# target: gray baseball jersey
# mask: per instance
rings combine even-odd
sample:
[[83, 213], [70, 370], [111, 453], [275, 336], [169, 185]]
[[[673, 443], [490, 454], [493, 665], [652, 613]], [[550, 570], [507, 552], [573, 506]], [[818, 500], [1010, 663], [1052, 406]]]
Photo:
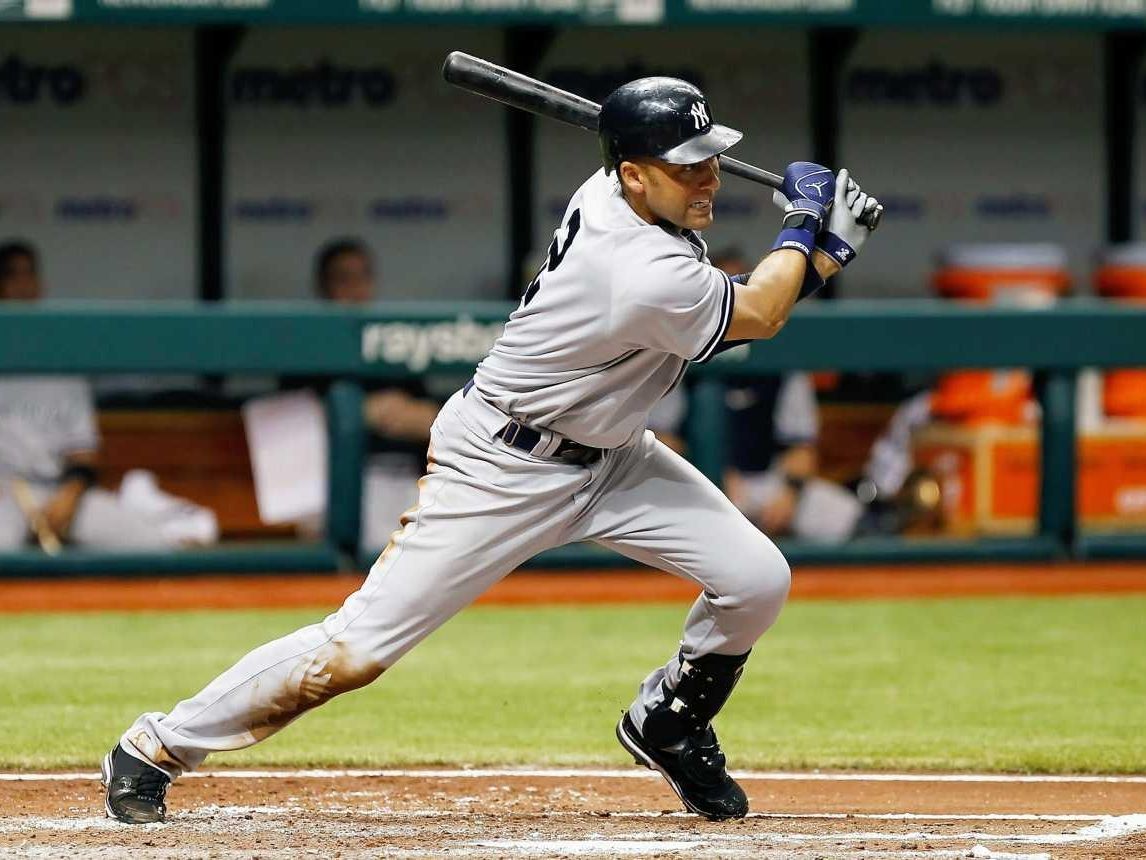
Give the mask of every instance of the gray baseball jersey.
[[51, 481], [59, 478], [67, 454], [99, 448], [99, 440], [90, 385], [81, 377], [47, 376], [0, 376], [0, 474], [19, 475], [31, 480]]
[[707, 263], [705, 242], [695, 232], [645, 223], [622, 198], [618, 179], [601, 170], [588, 179], [572, 197], [543, 267], [474, 377], [478, 391], [499, 409], [529, 425], [548, 428], [583, 444], [605, 448], [627, 445], [639, 437], [652, 407], [679, 382], [689, 361], [704, 361], [712, 356], [727, 331], [732, 315], [733, 289], [729, 276]]

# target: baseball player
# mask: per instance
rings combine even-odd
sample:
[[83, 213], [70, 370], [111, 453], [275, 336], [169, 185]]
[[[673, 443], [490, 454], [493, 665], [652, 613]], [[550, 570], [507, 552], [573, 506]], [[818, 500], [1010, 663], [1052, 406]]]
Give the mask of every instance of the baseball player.
[[694, 582], [701, 593], [686, 616], [681, 647], [645, 679], [616, 729], [620, 742], [638, 763], [661, 772], [688, 809], [712, 820], [746, 816], [747, 797], [728, 772], [711, 722], [731, 694], [755, 641], [775, 622], [788, 591], [791, 571], [778, 549], [698, 470], [656, 440], [644, 425], [650, 408], [677, 385], [691, 361], [706, 361], [728, 344], [776, 335], [799, 297], [810, 294], [859, 251], [867, 232], [858, 219], [877, 204], [846, 176], [803, 161], [789, 165], [776, 202], [784, 204], [782, 227], [771, 251], [752, 272], [734, 279], [709, 264], [699, 231], [710, 226], [720, 178], [717, 155], [739, 141], [741, 133], [713, 122], [708, 100], [685, 81], [661, 77], [640, 79], [616, 89], [603, 104], [598, 127], [604, 165], [573, 194], [545, 262], [474, 377], [445, 404], [432, 428], [427, 470], [416, 507], [406, 514], [360, 589], [324, 620], [262, 646], [169, 712], [140, 715], [102, 762], [108, 813], [130, 824], [163, 820], [168, 781], [200, 766], [208, 754], [255, 744], [334, 696], [373, 682], [417, 643], [527, 559], [548, 548], [587, 539]]
[[[123, 496], [98, 487], [100, 441], [91, 386], [83, 377], [48, 375], [0, 375], [0, 552], [21, 548], [31, 536], [45, 552], [56, 554], [65, 544], [106, 549], [168, 549], [177, 545], [158, 519], [124, 503]], [[38, 252], [31, 244], [21, 241], [0, 243], [0, 302], [37, 303], [43, 294]]]

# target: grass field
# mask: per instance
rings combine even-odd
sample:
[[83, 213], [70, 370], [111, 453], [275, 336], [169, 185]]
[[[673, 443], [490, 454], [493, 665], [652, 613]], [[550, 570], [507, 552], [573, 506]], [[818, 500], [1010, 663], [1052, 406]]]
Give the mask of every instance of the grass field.
[[[792, 603], [757, 648], [739, 689], [717, 723], [733, 768], [859, 768], [1146, 772], [1146, 596], [1105, 598], [988, 599]], [[382, 766], [424, 764], [626, 764], [611, 730], [642, 676], [673, 651], [686, 606], [657, 606], [482, 608], [468, 610], [431, 637], [373, 686], [341, 697], [253, 749], [210, 758], [212, 765]], [[91, 768], [121, 730], [141, 711], [169, 709], [255, 645], [321, 617], [322, 612], [264, 611], [25, 615], [4, 616], [0, 624], [0, 769]]]

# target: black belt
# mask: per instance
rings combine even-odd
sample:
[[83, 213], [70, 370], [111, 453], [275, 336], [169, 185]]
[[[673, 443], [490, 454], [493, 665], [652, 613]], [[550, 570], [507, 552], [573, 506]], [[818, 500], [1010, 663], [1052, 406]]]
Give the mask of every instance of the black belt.
[[[512, 418], [508, 423], [495, 434], [508, 445], [531, 454], [542, 439], [542, 433]], [[563, 439], [550, 457], [572, 464], [581, 465], [589, 465], [598, 461], [603, 453], [603, 449], [584, 445], [569, 439]], [[474, 385], [472, 378], [463, 388], [463, 396], [467, 395]]]

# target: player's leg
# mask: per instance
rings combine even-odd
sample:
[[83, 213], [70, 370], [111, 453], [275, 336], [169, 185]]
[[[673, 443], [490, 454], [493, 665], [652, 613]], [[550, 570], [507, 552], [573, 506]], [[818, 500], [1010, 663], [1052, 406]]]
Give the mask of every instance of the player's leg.
[[145, 713], [124, 733], [120, 745], [128, 753], [161, 769], [169, 778], [199, 766], [209, 753], [246, 747], [271, 735], [303, 713], [339, 694], [369, 684], [421, 640], [520, 563], [558, 540], [567, 522], [568, 498], [585, 480], [576, 470], [555, 470], [550, 466], [509, 453], [499, 440], [485, 439], [468, 428], [449, 404], [433, 428], [430, 470], [421, 483], [418, 506], [408, 514], [360, 589], [325, 620], [255, 649], [192, 697], [177, 704], [170, 713]]
[[720, 490], [692, 465], [647, 433], [642, 441], [624, 453], [624, 460], [612, 464], [572, 529], [574, 540], [594, 540], [637, 560], [694, 582], [703, 590], [687, 616], [682, 652], [685, 659], [696, 659], [708, 654], [745, 655], [777, 618], [790, 586], [790, 567], [775, 544], [748, 521]]
[[733, 692], [753, 644], [776, 620], [790, 587], [790, 568], [778, 549], [737, 510], [724, 494], [685, 460], [649, 435], [615, 464], [586, 507], [576, 530], [578, 539], [591, 539], [642, 562], [696, 582], [702, 592], [687, 614], [680, 649], [645, 679], [617, 733], [622, 742], [642, 762], [661, 771], [689, 808], [711, 818], [743, 817], [748, 808], [742, 791], [728, 776], [710, 723]]

